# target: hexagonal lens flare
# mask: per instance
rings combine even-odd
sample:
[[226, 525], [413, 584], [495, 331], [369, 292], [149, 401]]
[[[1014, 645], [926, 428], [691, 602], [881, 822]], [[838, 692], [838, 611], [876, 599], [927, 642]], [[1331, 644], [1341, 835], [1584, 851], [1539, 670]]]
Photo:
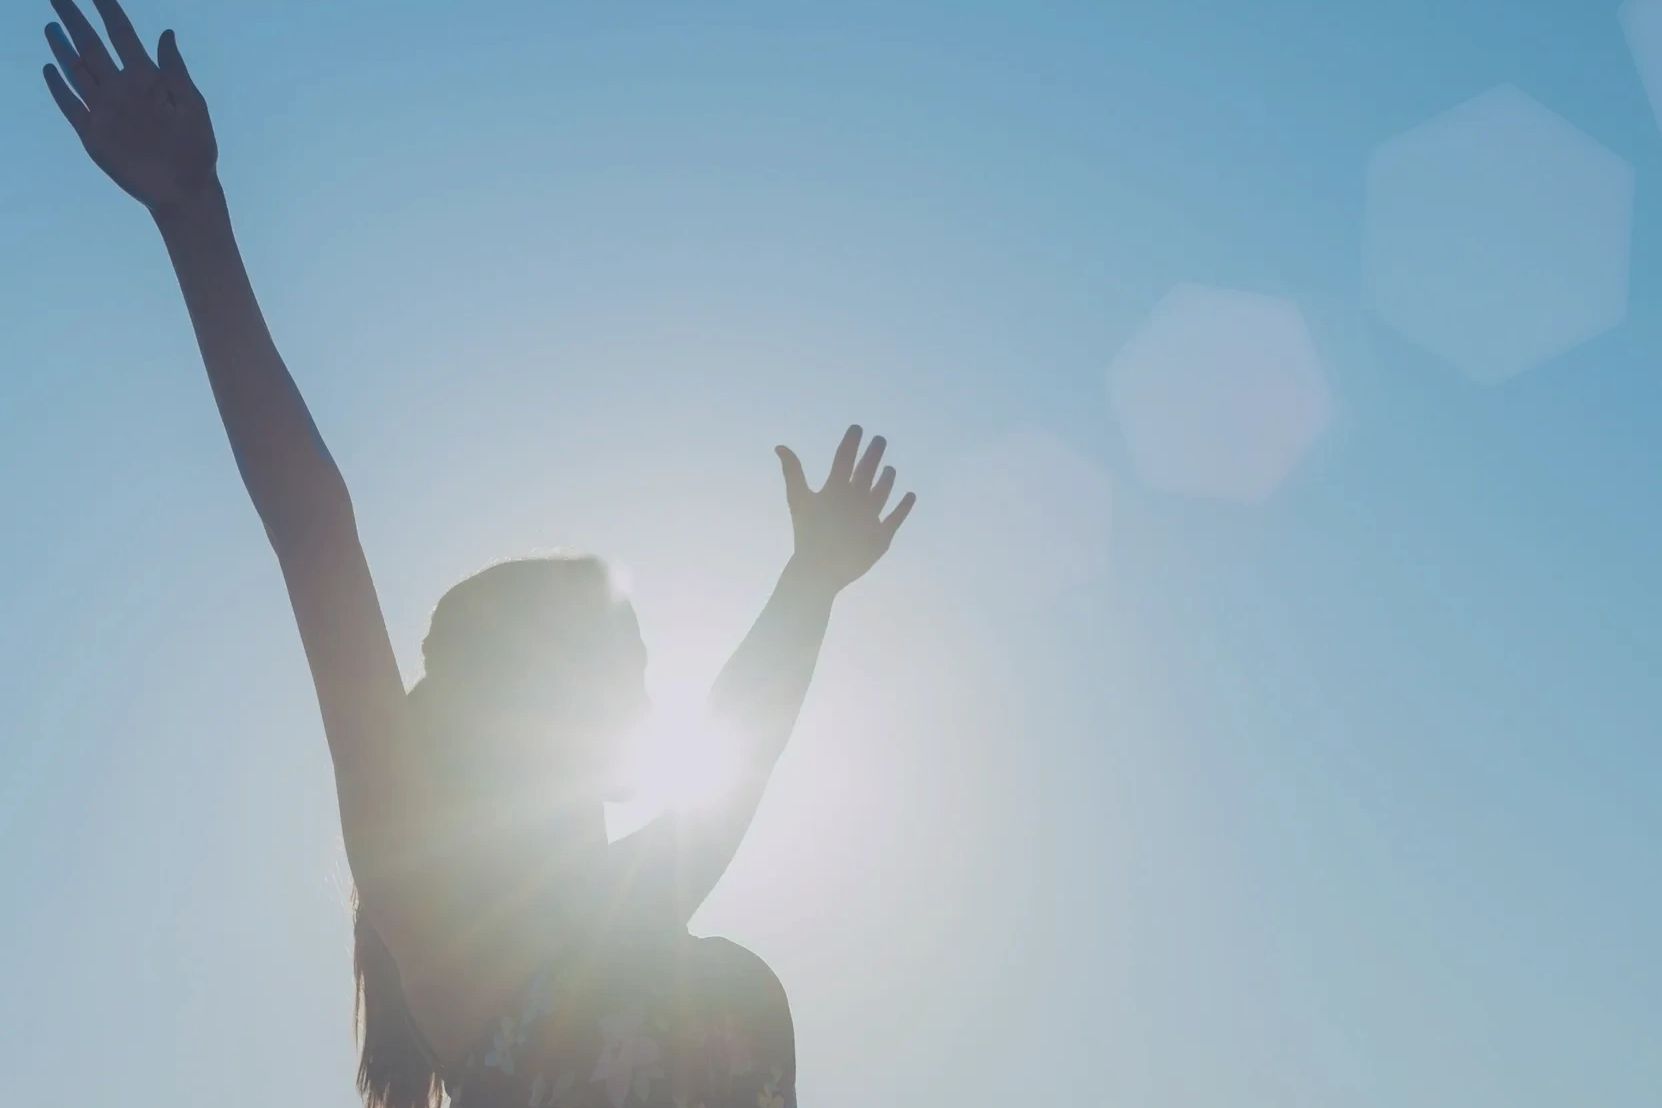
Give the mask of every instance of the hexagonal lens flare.
[[1631, 165], [1513, 86], [1499, 86], [1378, 146], [1368, 166], [1365, 259], [1367, 289], [1372, 309], [1402, 334], [1482, 383], [1498, 383], [1556, 357], [1616, 325], [1626, 316], [1634, 176]]
[[1170, 493], [1249, 503], [1265, 500], [1287, 477], [1330, 421], [1332, 403], [1318, 355], [1298, 306], [1286, 298], [1187, 284], [1177, 286], [1157, 305], [1147, 323], [1116, 356], [1108, 371], [1110, 399], [1139, 473], [1150, 486]]

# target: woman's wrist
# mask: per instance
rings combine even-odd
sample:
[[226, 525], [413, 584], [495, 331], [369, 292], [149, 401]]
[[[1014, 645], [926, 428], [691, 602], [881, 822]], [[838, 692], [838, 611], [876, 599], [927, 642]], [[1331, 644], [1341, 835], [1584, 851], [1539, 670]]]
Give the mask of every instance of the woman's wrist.
[[830, 605], [842, 588], [842, 584], [825, 570], [799, 555], [793, 555], [781, 575], [780, 585], [803, 597]]
[[212, 174], [198, 185], [166, 203], [150, 209], [152, 216], [164, 236], [187, 234], [203, 227], [217, 224], [228, 220], [228, 209], [225, 195], [217, 174]]

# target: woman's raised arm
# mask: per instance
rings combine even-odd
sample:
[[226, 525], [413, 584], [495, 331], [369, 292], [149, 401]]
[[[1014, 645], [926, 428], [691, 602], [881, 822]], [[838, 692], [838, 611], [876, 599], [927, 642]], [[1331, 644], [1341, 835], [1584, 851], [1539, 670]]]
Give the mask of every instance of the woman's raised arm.
[[95, 164], [151, 212], [171, 257], [235, 461], [282, 568], [318, 696], [335, 769], [348, 857], [367, 906], [378, 902], [377, 892], [396, 869], [388, 845], [397, 841], [396, 813], [413, 808], [404, 792], [416, 785], [396, 755], [404, 708], [404, 691], [357, 531], [347, 490], [269, 333], [240, 254], [217, 170], [217, 145], [205, 101], [186, 68], [171, 30], [162, 35], [153, 61], [116, 0], [94, 0], [115, 52], [113, 56], [73, 0], [52, 0], [60, 19], [45, 30], [57, 64], [44, 69], [48, 88]]
[[812, 678], [836, 596], [881, 559], [916, 500], [907, 492], [891, 512], [883, 514], [897, 477], [892, 466], [880, 467], [886, 443], [875, 436], [861, 457], [861, 429], [854, 425], [844, 434], [822, 488], [810, 489], [797, 456], [784, 446], [778, 447], [794, 534], [794, 552], [761, 614], [718, 678], [708, 704], [713, 725], [733, 741], [737, 778], [718, 802], [669, 813], [614, 846], [619, 888], [612, 902], [629, 901], [645, 914], [684, 924], [711, 891], [733, 857], [757, 809], [768, 778], [793, 729]]

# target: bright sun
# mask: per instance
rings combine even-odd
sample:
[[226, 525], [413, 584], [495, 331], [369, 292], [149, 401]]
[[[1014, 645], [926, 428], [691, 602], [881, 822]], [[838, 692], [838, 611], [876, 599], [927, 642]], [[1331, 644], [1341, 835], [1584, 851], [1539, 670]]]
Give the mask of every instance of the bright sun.
[[703, 806], [719, 800], [734, 783], [737, 767], [736, 754], [730, 737], [710, 719], [700, 698], [676, 697], [658, 700], [631, 742], [624, 776], [634, 795], [622, 807], [631, 813], [648, 815], [671, 808], [680, 809]]

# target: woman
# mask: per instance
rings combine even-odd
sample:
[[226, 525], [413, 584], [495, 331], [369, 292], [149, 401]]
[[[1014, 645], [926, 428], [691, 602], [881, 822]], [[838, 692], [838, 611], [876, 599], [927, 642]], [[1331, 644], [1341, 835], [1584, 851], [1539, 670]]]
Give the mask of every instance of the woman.
[[405, 693], [343, 483], [267, 330], [233, 237], [207, 107], [168, 31], [152, 59], [115, 0], [96, 0], [114, 56], [71, 0], [52, 0], [61, 20], [46, 29], [57, 64], [44, 69], [49, 90], [96, 164], [151, 212], [172, 259], [235, 460], [274, 549], [292, 602], [332, 754], [346, 851], [357, 889], [356, 956], [362, 1058], [357, 1083], [371, 1108], [421, 1108], [449, 1097], [461, 1107], [794, 1106], [794, 1039], [783, 989], [761, 961], [729, 942], [689, 938], [685, 925], [731, 860], [800, 709], [836, 595], [880, 559], [915, 502], [909, 493], [885, 516], [895, 477], [877, 437], [861, 455], [859, 427], [843, 436], [824, 487], [812, 491], [793, 452], [778, 448], [795, 536], [795, 551], [756, 623], [718, 679], [709, 707], [739, 746], [740, 780], [719, 802], [668, 814], [627, 838], [608, 844], [602, 819], [619, 742], [644, 708], [644, 652], [633, 613], [595, 558], [528, 559], [495, 566], [456, 586], [437, 604], [423, 648], [426, 675]]

